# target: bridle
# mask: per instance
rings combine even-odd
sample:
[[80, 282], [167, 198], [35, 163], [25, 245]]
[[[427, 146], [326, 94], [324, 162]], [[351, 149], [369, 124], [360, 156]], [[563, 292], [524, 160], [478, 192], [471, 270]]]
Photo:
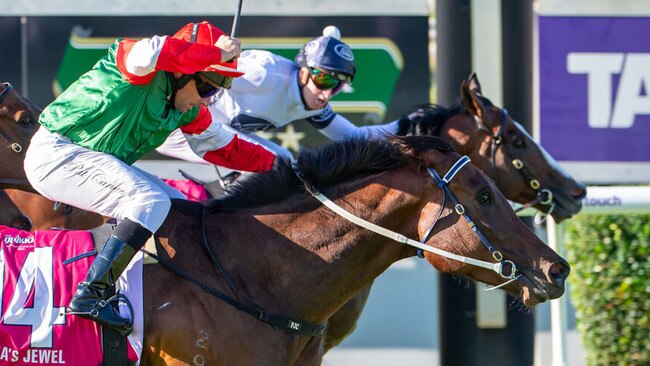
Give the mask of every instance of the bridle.
[[[1, 129], [0, 130], [0, 137], [1, 137], [8, 143], [11, 150], [15, 152], [16, 153], [20, 153], [23, 151], [23, 147], [18, 143], [12, 141], [8, 135]], [[0, 103], [2, 103], [4, 99], [5, 96], [12, 90], [13, 90], [13, 85], [9, 83], [4, 83], [2, 84], [6, 87], [5, 88], [1, 93], [0, 91]]]
[[[4, 139], [8, 143], [8, 147], [15, 153], [19, 154], [23, 152], [23, 147], [19, 143], [15, 142], [0, 128], [0, 138]], [[20, 179], [8, 179], [0, 178], [0, 185], [10, 186], [11, 187], [20, 186], [24, 186], [29, 187], [32, 192], [34, 190], [31, 189], [31, 185], [28, 181]], [[13, 90], [13, 84], [6, 82], [2, 84], [5, 88], [0, 92], [0, 105], [6, 96]]]
[[[511, 163], [516, 170], [520, 172], [524, 180], [536, 193], [536, 197], [532, 200], [515, 209], [515, 213], [536, 205], [541, 204], [549, 207], [548, 211], [544, 213], [538, 210], [535, 215], [534, 221], [536, 225], [542, 224], [546, 219], [546, 217], [552, 213], [555, 206], [553, 199], [553, 194], [551, 190], [542, 188], [539, 180], [533, 177], [529, 170], [521, 159], [514, 158]], [[491, 157], [492, 167], [496, 174], [496, 181], [498, 181], [499, 172], [496, 166], [496, 152], [501, 145], [505, 151], [506, 156], [513, 156], [508, 145], [503, 143], [503, 133], [508, 116], [508, 111], [504, 108], [500, 109], [502, 116], [499, 128], [496, 134], [486, 126], [480, 117], [475, 115], [474, 117], [479, 129], [487, 133], [491, 140]]]
[[[418, 256], [423, 258], [422, 251], [430, 252], [447, 258], [494, 271], [508, 281], [496, 286], [486, 285], [485, 290], [490, 291], [504, 286], [518, 279], [521, 275], [514, 262], [504, 259], [502, 253], [494, 248], [465, 211], [464, 207], [450, 190], [448, 184], [460, 169], [470, 162], [470, 157], [462, 156], [449, 170], [442, 178], [434, 168], [427, 167], [427, 171], [438, 186], [443, 192], [443, 200], [440, 212], [423, 237], [421, 242], [410, 239], [403, 235], [380, 226], [358, 217], [339, 206], [324, 195], [316, 190], [305, 185], [308, 192], [321, 202], [325, 206], [343, 218], [359, 226], [400, 243], [409, 245], [418, 249]], [[477, 235], [481, 241], [490, 252], [496, 263], [488, 262], [456, 254], [425, 244], [439, 219], [445, 207], [447, 196], [453, 202], [455, 212], [459, 215], [464, 217], [468, 225]], [[303, 182], [304, 180], [301, 172], [294, 161], [292, 165], [294, 172]]]

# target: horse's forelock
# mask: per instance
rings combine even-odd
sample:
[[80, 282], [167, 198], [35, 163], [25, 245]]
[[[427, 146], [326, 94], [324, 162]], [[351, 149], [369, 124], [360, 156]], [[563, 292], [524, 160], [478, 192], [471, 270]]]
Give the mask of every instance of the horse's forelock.
[[414, 135], [427, 135], [438, 136], [444, 123], [453, 116], [464, 111], [460, 105], [455, 105], [449, 108], [439, 105], [426, 103], [428, 104], [423, 104], [417, 107], [416, 112], [413, 118], [414, 130]]

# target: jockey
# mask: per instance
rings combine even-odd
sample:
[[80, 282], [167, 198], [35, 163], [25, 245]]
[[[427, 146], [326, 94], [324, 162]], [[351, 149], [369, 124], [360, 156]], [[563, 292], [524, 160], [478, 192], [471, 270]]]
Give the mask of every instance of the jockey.
[[275, 160], [275, 155], [258, 145], [242, 140], [213, 121], [207, 106], [211, 98], [215, 98], [231, 85], [233, 79], [242, 76], [236, 62], [241, 50], [240, 41], [227, 35], [220, 29], [204, 21], [186, 25], [173, 36], [156, 36], [139, 40], [118, 40], [109, 48], [108, 53], [90, 71], [83, 75], [43, 111], [38, 122], [42, 125], [34, 136], [26, 155], [24, 165], [28, 178], [35, 189], [49, 199], [121, 220], [91, 265], [84, 281], [80, 282], [66, 313], [93, 320], [127, 335], [132, 331], [132, 320], [123, 318], [112, 306], [106, 304], [105, 291], [114, 284], [136, 253], [162, 224], [171, 207], [170, 198], [185, 198], [182, 194], [151, 174], [131, 165], [137, 160], [160, 145], [172, 131], [179, 129], [194, 153], [206, 161], [233, 169], [256, 172], [270, 170]]
[[[398, 120], [382, 125], [357, 126], [344, 117], [334, 112], [329, 103], [330, 99], [353, 81], [356, 71], [354, 56], [350, 48], [340, 40], [340, 33], [336, 27], [328, 26], [323, 31], [324, 35], [310, 40], [304, 45], [295, 58], [295, 62], [264, 50], [245, 50], [238, 60], [240, 70], [245, 71], [245, 75], [233, 81], [233, 85], [220, 98], [212, 100], [209, 109], [216, 120], [227, 125], [227, 129], [238, 133], [241, 137], [260, 144], [280, 155], [293, 156], [288, 150], [253, 133], [283, 127], [294, 121], [306, 120], [321, 133], [331, 140], [338, 140], [350, 137], [374, 138], [398, 132]], [[193, 162], [202, 161], [190, 150], [179, 131], [175, 131], [157, 151], [166, 155]]]

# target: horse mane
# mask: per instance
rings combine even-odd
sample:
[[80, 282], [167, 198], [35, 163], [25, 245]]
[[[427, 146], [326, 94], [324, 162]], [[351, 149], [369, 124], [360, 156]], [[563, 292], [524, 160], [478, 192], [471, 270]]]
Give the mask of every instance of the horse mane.
[[[398, 135], [405, 135], [410, 132], [414, 135], [424, 135], [439, 136], [444, 123], [453, 116], [466, 112], [466, 109], [460, 101], [449, 107], [445, 107], [437, 104], [425, 103], [417, 106], [414, 112], [407, 116], [404, 116], [399, 120]], [[487, 98], [481, 95], [476, 95], [486, 107], [493, 106], [492, 102]], [[411, 124], [413, 126], [412, 131], [408, 131]]]
[[[280, 202], [296, 194], [302, 194], [306, 189], [322, 189], [346, 180], [357, 179], [400, 167], [418, 161], [417, 155], [427, 150], [434, 149], [444, 152], [453, 151], [453, 147], [441, 138], [430, 136], [396, 136], [385, 139], [365, 139], [353, 138], [329, 144], [319, 148], [305, 148], [301, 149], [295, 162], [285, 157], [279, 157], [273, 170], [260, 174], [244, 174], [229, 187], [225, 196], [211, 201], [207, 204], [211, 210], [233, 211], [237, 209], [256, 207]], [[301, 174], [302, 181], [295, 173]]]

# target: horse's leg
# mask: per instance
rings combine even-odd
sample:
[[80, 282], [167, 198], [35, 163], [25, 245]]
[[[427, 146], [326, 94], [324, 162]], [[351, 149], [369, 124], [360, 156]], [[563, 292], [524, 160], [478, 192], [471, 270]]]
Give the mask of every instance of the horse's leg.
[[359, 318], [368, 298], [372, 283], [369, 284], [369, 285], [360, 291], [346, 303], [335, 313], [330, 318], [324, 334], [324, 352], [328, 351], [339, 344], [348, 336], [353, 332], [356, 327]]

